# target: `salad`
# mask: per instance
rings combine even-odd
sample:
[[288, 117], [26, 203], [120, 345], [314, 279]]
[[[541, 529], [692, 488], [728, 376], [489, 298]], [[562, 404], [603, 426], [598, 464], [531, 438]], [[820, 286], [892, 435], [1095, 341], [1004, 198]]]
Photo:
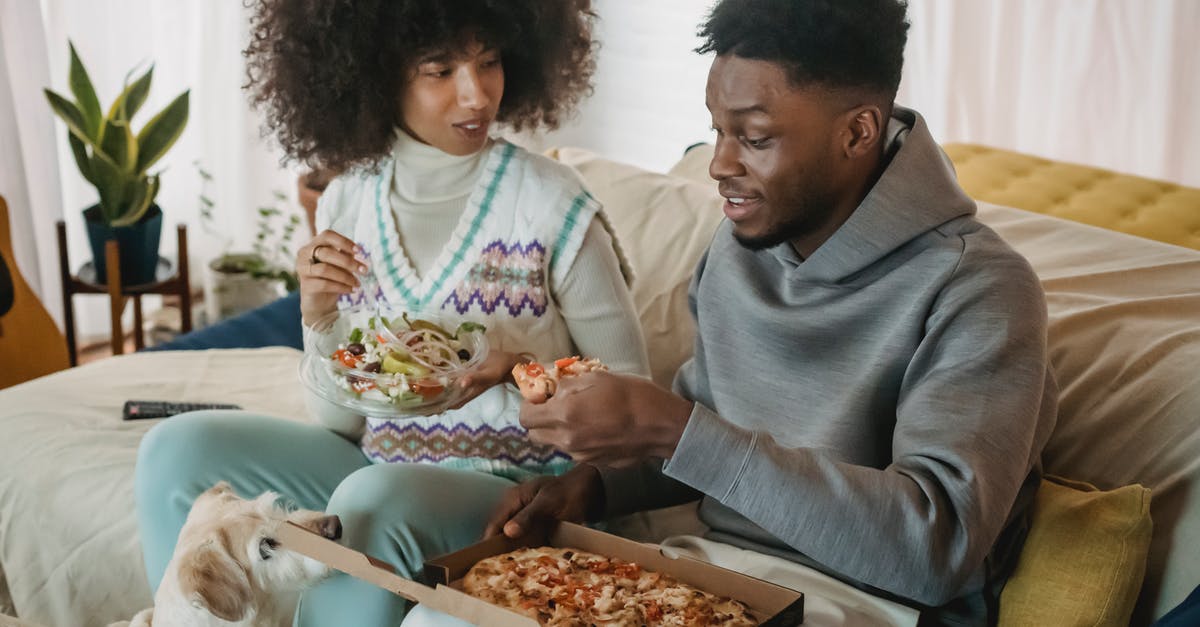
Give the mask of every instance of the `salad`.
[[415, 408], [452, 403], [460, 395], [460, 388], [454, 384], [466, 371], [479, 363], [486, 355], [486, 343], [483, 339], [484, 326], [473, 322], [463, 322], [452, 332], [433, 321], [409, 318], [405, 312], [399, 319], [390, 320], [382, 315], [369, 318], [364, 326], [354, 326], [328, 355], [335, 385], [365, 401], [390, 404], [398, 408]]

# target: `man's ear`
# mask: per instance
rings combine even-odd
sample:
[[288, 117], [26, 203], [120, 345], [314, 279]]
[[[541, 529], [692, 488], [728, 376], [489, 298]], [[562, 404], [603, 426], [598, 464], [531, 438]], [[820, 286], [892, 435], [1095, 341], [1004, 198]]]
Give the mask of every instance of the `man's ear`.
[[216, 543], [210, 543], [197, 548], [185, 554], [182, 558], [178, 573], [181, 591], [193, 606], [209, 611], [213, 615], [226, 621], [235, 622], [243, 619], [249, 611], [253, 593], [246, 571]]
[[842, 148], [846, 157], [854, 160], [879, 149], [886, 122], [882, 111], [878, 105], [870, 104], [864, 104], [852, 108], [843, 114], [843, 137]]

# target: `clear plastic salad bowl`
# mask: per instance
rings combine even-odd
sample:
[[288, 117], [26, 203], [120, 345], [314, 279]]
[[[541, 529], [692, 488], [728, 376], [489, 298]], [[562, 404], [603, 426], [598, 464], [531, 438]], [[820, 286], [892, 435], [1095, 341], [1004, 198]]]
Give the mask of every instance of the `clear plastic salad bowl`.
[[488, 356], [488, 344], [482, 326], [439, 313], [411, 313], [395, 309], [358, 308], [336, 311], [317, 321], [307, 333], [306, 351], [299, 370], [302, 382], [324, 399], [367, 416], [383, 417], [428, 415], [443, 412], [456, 404], [465, 396], [460, 379]]

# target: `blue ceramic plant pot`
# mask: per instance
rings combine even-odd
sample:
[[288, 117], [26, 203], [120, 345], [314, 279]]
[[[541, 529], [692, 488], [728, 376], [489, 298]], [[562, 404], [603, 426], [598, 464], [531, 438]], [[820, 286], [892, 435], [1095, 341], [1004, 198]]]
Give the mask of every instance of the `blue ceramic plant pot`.
[[97, 282], [103, 284], [107, 283], [107, 271], [105, 249], [106, 241], [115, 239], [118, 243], [121, 285], [126, 286], [148, 284], [155, 280], [162, 223], [162, 212], [156, 204], [151, 206], [140, 221], [130, 226], [112, 227], [102, 220], [99, 204], [87, 208], [83, 212], [93, 255]]

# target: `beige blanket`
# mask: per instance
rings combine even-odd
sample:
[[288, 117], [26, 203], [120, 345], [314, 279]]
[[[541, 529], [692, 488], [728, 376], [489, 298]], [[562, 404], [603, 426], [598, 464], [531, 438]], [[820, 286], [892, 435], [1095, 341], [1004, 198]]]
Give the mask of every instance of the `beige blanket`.
[[289, 349], [277, 349], [141, 353], [100, 361], [0, 391], [0, 568], [6, 576], [18, 617], [55, 627], [89, 627], [128, 618], [151, 603], [136, 529], [132, 480], [138, 442], [155, 421], [121, 422], [121, 408], [127, 399], [230, 402], [266, 414], [303, 419], [306, 414], [296, 373], [300, 352]]

